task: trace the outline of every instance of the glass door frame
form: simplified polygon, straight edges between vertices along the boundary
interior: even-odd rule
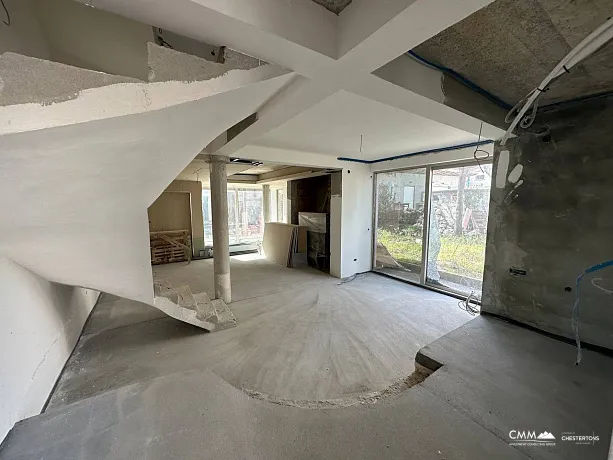
[[[373,272],[378,273],[411,284],[447,294],[457,298],[465,299],[466,295],[450,288],[443,289],[426,283],[427,275],[430,217],[432,186],[432,179],[433,171],[437,170],[470,166],[489,165],[493,164],[493,157],[481,160],[470,159],[427,165],[419,165],[408,167],[377,171],[373,173],[373,208],[371,268]],[[422,237],[422,254],[420,279],[419,283],[388,273],[382,273],[376,270],[376,256],[378,236],[377,237],[378,225],[378,209],[379,205],[378,194],[378,175],[387,173],[398,172],[408,172],[414,170],[422,170],[426,169],[426,183],[424,199],[424,221]]]

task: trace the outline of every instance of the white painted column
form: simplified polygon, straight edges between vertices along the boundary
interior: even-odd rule
[[[210,180],[211,200],[214,270],[215,298],[221,299],[226,303],[231,303],[231,287],[229,245],[228,207],[227,194],[227,170],[226,166],[229,160],[228,156],[210,155],[209,159],[210,167]]]
[[[270,185],[263,185],[263,215],[264,223],[270,222],[271,210],[271,194]]]

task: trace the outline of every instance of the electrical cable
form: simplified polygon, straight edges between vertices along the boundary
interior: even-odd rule
[[[587,274],[596,272],[608,267],[613,266],[613,260],[608,260],[587,268],[578,276],[576,280],[575,299],[572,310],[571,319],[571,326],[574,333],[577,349],[577,356],[575,365],[577,365],[581,362],[582,356],[582,352],[579,331],[579,315],[580,311],[579,304],[580,297],[579,290],[580,284],[584,276]]]
[[[440,71],[445,74],[450,76],[467,87],[485,97],[505,110],[510,110],[511,105],[484,89],[479,86],[461,74],[450,68],[440,65],[428,60],[411,50],[407,52],[407,54],[423,64]]]
[[[477,302],[477,298],[474,296],[475,292],[476,291],[471,291],[471,293],[469,294],[465,300],[460,300],[458,303],[459,308],[465,311],[471,315],[474,316],[478,314],[479,313],[479,309],[472,305],[470,304],[471,300],[474,300],[475,304]]]
[[[474,152],[473,151],[473,156],[479,167],[482,172],[490,177],[492,176],[484,170],[481,165],[480,160],[482,161],[486,161],[490,156],[490,152],[483,150],[479,148],[479,145],[477,145]],[[479,144],[481,140],[482,129],[483,127],[483,121],[480,126],[479,135],[477,144]],[[481,152],[486,154],[486,156],[484,157],[478,157],[476,153]]]
[[[517,125],[528,127],[532,124],[536,115],[536,108],[524,119],[528,110],[536,104],[541,94],[547,90],[550,83],[565,73],[569,73],[571,68],[589,56],[613,38],[613,18],[610,18],[585,38],[562,59],[547,76],[542,82],[514,107],[513,107],[505,119],[507,120],[514,115],[518,107],[522,107],[516,114],[501,141],[501,146],[504,146],[513,131]]]
[[[3,19],[2,21],[5,25],[10,26],[11,24],[11,17],[9,12],[4,2],[4,0],[0,0],[0,2],[6,14],[6,20]]]

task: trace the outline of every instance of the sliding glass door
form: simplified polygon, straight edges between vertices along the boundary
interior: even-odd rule
[[[484,265],[491,178],[491,164],[454,167],[433,168],[431,176],[430,213],[428,239],[428,258],[426,284],[464,295],[472,294],[478,298],[481,298]]]
[[[491,163],[468,163],[451,167],[430,167],[418,169],[380,173],[376,174],[376,242],[373,259],[373,269],[404,280],[466,296],[472,293],[477,299],[481,297],[491,178]]]
[[[423,271],[423,237],[426,188],[426,168],[405,171],[376,174],[376,191],[377,195],[376,210],[376,240],[374,262],[374,270],[390,274],[412,282],[420,282]]]

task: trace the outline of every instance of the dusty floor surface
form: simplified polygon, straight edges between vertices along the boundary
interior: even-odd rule
[[[484,315],[465,322],[465,313],[458,317],[456,300],[371,274],[344,285],[314,272],[283,271],[259,262],[257,277],[266,271],[300,281],[295,289],[278,290],[273,282],[260,286],[260,297],[247,298],[234,304],[241,323],[236,328],[209,334],[151,311],[150,307],[107,296],[96,309],[55,394],[51,409],[17,424],[0,447],[0,460],[95,460],[128,458],[132,460],[203,459],[313,460],[318,459],[523,460],[605,460],[611,439],[613,398],[613,358],[586,350],[581,366],[574,366],[575,347]],[[394,373],[408,374],[409,351],[419,342],[456,322],[464,324],[419,350],[418,361],[439,369],[420,383],[372,403],[366,400],[351,407],[312,410],[268,402],[238,389],[244,382],[265,387],[274,394],[289,391],[298,395],[342,395],[343,401],[356,396],[361,390],[392,381]],[[556,441],[547,445],[511,446],[508,432],[515,429],[553,432]],[[562,439],[562,433],[598,436],[598,441],[580,445]],[[285,385],[276,385],[275,374]]]
[[[210,334],[167,317],[151,307],[111,296],[104,296],[95,310],[50,402],[50,408],[87,398],[108,390],[162,375],[194,369],[209,369],[230,384],[265,399],[300,405],[332,400],[334,404],[349,405],[359,398],[382,390],[413,373],[415,354],[422,347],[473,318],[457,307],[457,300],[374,274],[361,275],[351,282],[343,284],[337,279],[311,269],[289,269],[261,260],[245,260],[244,255],[232,259],[233,300],[231,307],[239,323],[235,328]],[[164,276],[175,284],[188,284],[194,293],[212,290],[211,260],[156,267],[156,277]]]

